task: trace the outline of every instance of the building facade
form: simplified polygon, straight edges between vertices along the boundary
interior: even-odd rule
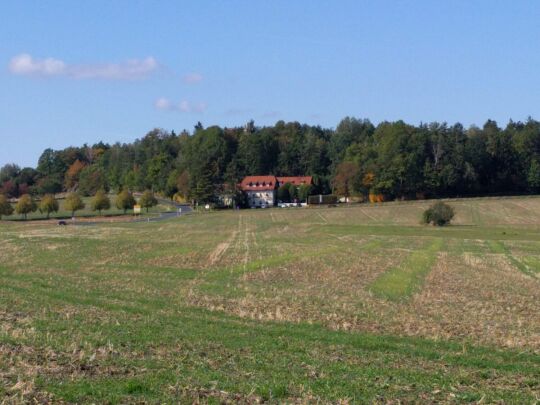
[[[274,206],[277,202],[277,189],[284,184],[289,183],[297,187],[301,186],[303,184],[312,184],[312,176],[293,176],[287,177],[265,176],[246,176],[239,185],[240,190],[246,194],[248,206],[252,208],[265,208]]]
[[[275,176],[247,176],[241,181],[240,188],[246,195],[248,206],[252,208],[264,208],[274,206],[276,202],[276,194],[277,182]]]

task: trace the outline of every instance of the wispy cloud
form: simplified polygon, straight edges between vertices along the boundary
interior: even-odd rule
[[[60,59],[56,59],[51,57],[40,59],[35,58],[28,54],[21,54],[12,58],[8,66],[11,73],[24,76],[38,76],[45,77],[62,76],[77,79],[131,80],[144,79],[160,67],[154,57],[149,57],[142,59],[132,59],[119,63],[91,64],[68,64]]]
[[[200,113],[204,112],[207,108],[207,104],[205,102],[201,102],[195,103],[184,100],[178,103],[175,103],[168,99],[163,97],[156,99],[154,107],[159,110],[168,111],[172,111],[188,113]]]
[[[202,74],[198,73],[191,73],[183,76],[183,80],[185,83],[192,84],[198,83],[202,81],[204,79],[203,78]]]
[[[172,103],[167,99],[162,97],[157,99],[154,104],[155,108],[159,110],[171,110],[173,107]]]
[[[30,54],[21,54],[12,58],[8,67],[11,73],[19,75],[32,75],[53,76],[65,74],[66,70],[66,64],[60,60],[52,58],[47,58],[39,60],[34,60]]]

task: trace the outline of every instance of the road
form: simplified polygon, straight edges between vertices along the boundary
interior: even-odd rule
[[[130,222],[152,222],[161,221],[169,219],[192,212],[192,210],[190,206],[186,204],[179,204],[173,201],[165,199],[158,198],[158,201],[160,204],[173,206],[176,209],[173,211],[168,211],[159,213],[159,216],[153,217],[140,218]],[[181,209],[181,212],[178,210]]]
[[[124,222],[153,222],[162,221],[174,218],[183,215],[193,212],[190,206],[186,204],[179,204],[173,201],[166,199],[158,198],[158,202],[163,205],[168,205],[174,207],[174,211],[168,211],[160,212],[158,216],[147,217],[126,221]],[[109,221],[103,221],[81,222],[75,223],[75,225],[85,226],[89,226],[96,225],[103,223],[109,223]],[[71,221],[65,221],[69,223]]]

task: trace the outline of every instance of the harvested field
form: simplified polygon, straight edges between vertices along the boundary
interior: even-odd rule
[[[418,224],[428,201],[391,203],[332,208],[250,210],[189,215],[160,223],[109,223],[96,226],[58,226],[0,222],[0,403],[48,402],[61,403],[203,402],[378,403],[416,402],[429,403],[533,403],[540,398],[540,197],[450,200],[457,213],[454,225],[441,229]]]

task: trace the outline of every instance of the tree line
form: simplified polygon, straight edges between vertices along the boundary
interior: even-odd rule
[[[20,215],[26,220],[28,214],[38,211],[49,219],[51,213],[57,213],[60,208],[60,204],[57,198],[52,194],[45,194],[37,201],[29,194],[20,195],[14,207],[5,195],[0,194],[0,220],[5,216],[9,216],[15,213]],[[137,204],[148,212],[150,208],[158,205],[158,201],[154,194],[150,190],[146,190],[137,201],[132,193],[125,189],[117,194],[113,202],[118,210],[123,210],[124,215],[129,210],[133,209]],[[100,216],[104,211],[111,209],[111,200],[104,190],[98,190],[89,202],[89,208],[93,211],[98,211]],[[63,210],[71,212],[71,217],[75,217],[76,212],[86,208],[86,204],[78,193],[72,192],[67,194],[63,200]]]
[[[540,192],[540,122],[530,118],[525,122],[510,121],[503,129],[490,119],[482,127],[440,123],[411,125],[401,121],[372,124],[369,120],[346,117],[333,129],[291,122],[278,121],[274,126],[257,127],[252,120],[243,127],[227,128],[216,126],[205,128],[199,122],[191,132],[184,130],[178,134],[157,128],[131,143],[100,143],[56,150],[46,149],[40,157],[36,168],[22,168],[12,163],[0,168],[0,193],[8,197],[18,197],[24,194],[41,195],[75,191],[84,196],[93,196],[100,190],[117,192],[121,190],[138,191],[149,190],[164,196],[199,202],[216,202],[223,193],[237,194],[236,185],[244,176],[269,174],[279,176],[311,175],[315,181],[311,193],[357,196],[380,195],[387,199],[399,198],[442,197],[499,194],[534,193]]]

